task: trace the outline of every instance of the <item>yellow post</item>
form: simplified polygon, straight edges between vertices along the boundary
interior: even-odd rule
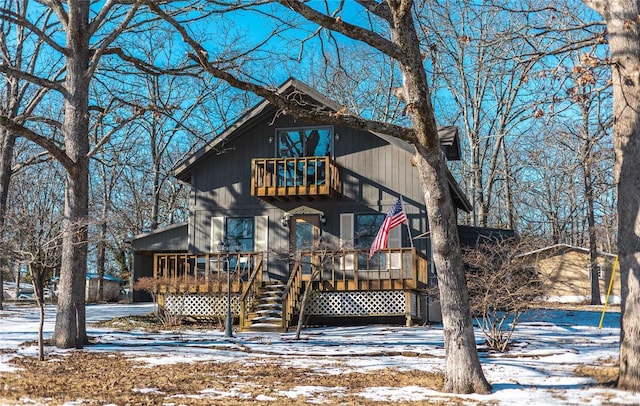
[[[599,329],[603,328],[602,327],[604,317],[609,298],[613,283],[617,266],[618,264],[618,256],[616,256],[616,258],[614,262],[613,268],[610,279],[603,309],[601,317],[599,324]]]

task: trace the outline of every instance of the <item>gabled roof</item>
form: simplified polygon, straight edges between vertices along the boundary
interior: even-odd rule
[[[573,251],[580,252],[588,254],[590,250],[587,248],[565,244],[557,244],[545,247],[518,255],[517,257],[523,257],[541,254],[546,255],[550,255],[556,252],[561,251],[565,252],[568,251]],[[601,251],[597,251],[597,255],[601,256],[605,256],[615,258],[616,254]]]
[[[466,225],[458,225],[458,230],[460,242],[463,247],[476,247],[478,243],[499,243],[504,240],[515,239],[519,238],[516,231],[511,229],[506,229],[487,227],[482,227]]]
[[[188,225],[186,222],[171,225],[166,227],[142,234],[134,236],[130,241],[133,250],[137,252],[146,251],[186,251],[188,248]]]
[[[265,118],[265,115],[275,109],[268,100],[263,100],[244,114],[210,142],[176,165],[174,169],[176,178],[188,182],[191,167],[205,157],[223,150],[225,144],[235,137],[239,128],[255,123]],[[312,99],[332,111],[339,111],[343,109],[341,105],[330,99],[309,86],[293,78],[290,78],[276,89],[279,94],[286,95],[297,93]],[[457,127],[450,126],[438,128],[440,141],[448,160],[460,160],[459,136]],[[372,133],[393,145],[398,146],[412,153],[414,148],[408,143],[390,135],[378,133]]]
[[[103,280],[116,282],[121,284],[124,283],[124,280],[109,274],[104,273],[106,274],[103,274]],[[97,279],[101,276],[97,273],[91,272],[89,272],[85,275],[87,280]]]

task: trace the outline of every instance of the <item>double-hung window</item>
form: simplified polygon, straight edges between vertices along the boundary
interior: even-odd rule
[[[249,269],[248,256],[243,256],[238,253],[245,252],[250,252],[254,251],[254,217],[226,217],[225,234],[227,242],[229,245],[230,254],[229,259],[229,265],[230,269],[239,269],[241,272]]]
[[[252,252],[254,249],[254,217],[226,217],[225,234],[231,252]]]
[[[384,220],[385,215],[381,213],[369,213],[365,214],[355,214],[354,223],[354,247],[363,251],[358,254],[358,265],[359,269],[366,269],[369,254],[368,250],[371,246]],[[384,264],[379,263],[384,258],[378,252],[371,258],[369,267],[377,267]]]

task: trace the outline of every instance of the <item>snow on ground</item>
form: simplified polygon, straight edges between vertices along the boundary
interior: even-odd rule
[[[85,347],[86,351],[121,352],[143,365],[210,360],[259,363],[276,357],[281,365],[293,367],[314,365],[317,370],[327,374],[339,374],[351,371],[369,372],[384,368],[411,370],[444,371],[444,354],[442,326],[408,327],[383,325],[350,327],[305,328],[302,335],[303,340],[295,341],[293,333],[235,333],[233,338],[224,337],[223,331],[115,331],[88,325],[87,332],[98,343]],[[507,354],[480,352],[484,373],[493,386],[491,395],[455,395],[472,405],[481,402],[503,405],[592,405],[609,404],[640,405],[640,395],[608,388],[595,387],[591,379],[575,376],[575,368],[580,365],[597,365],[604,360],[612,361],[618,358],[619,332],[619,312],[609,310],[605,316],[603,326],[599,329],[600,311],[533,310],[523,317],[513,337],[517,345]],[[5,310],[0,313],[0,349],[14,350],[23,355],[37,356],[36,345],[23,343],[37,339],[38,313],[36,307],[5,305]],[[415,386],[399,388],[387,387],[381,381],[379,386],[360,394],[364,404],[368,401],[432,401],[449,399],[451,395]],[[119,316],[147,314],[155,310],[154,304],[101,304],[87,306],[87,323],[106,320]],[[303,386],[286,395],[295,398],[321,398],[323,391],[340,389],[311,386]],[[55,320],[55,306],[46,306],[45,337],[51,336]],[[11,354],[3,354],[0,358],[0,372],[12,370],[7,361]],[[481,331],[475,331],[478,342],[482,341]],[[54,348],[47,348],[48,352],[59,351]],[[139,388],[146,391],[154,388]]]

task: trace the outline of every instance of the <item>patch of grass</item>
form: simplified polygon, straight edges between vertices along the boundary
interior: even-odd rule
[[[619,373],[619,367],[618,360],[609,358],[601,360],[598,365],[579,365],[574,371],[576,375],[583,377],[588,377],[594,379],[599,385],[608,386],[615,386]]]
[[[147,315],[133,316],[116,317],[112,319],[100,322],[90,323],[91,326],[102,328],[111,328],[123,331],[142,330],[148,331],[151,330],[157,330],[158,326],[157,317],[152,314]]]
[[[123,331],[128,331],[139,330],[143,331],[156,332],[161,329],[170,329],[177,332],[188,327],[191,330],[199,330],[222,329],[221,321],[217,319],[208,319],[210,320],[200,319],[196,320],[191,318],[183,317],[177,318],[171,323],[167,323],[163,316],[156,311],[146,315],[116,317],[112,319],[100,322],[90,323],[91,326],[102,328],[108,328]]]
[[[370,373],[346,373],[334,375],[316,372],[311,364],[309,368],[282,367],[277,360],[266,360],[262,363],[247,364],[239,362],[222,363],[209,361],[146,366],[119,353],[95,353],[80,351],[73,351],[63,356],[55,356],[42,363],[31,357],[15,357],[12,362],[19,370],[0,374],[0,403],[16,404],[27,403],[26,399],[51,405],[59,405],[80,400],[85,405],[117,404],[122,405],[151,405],[171,403],[194,405],[229,405],[234,404],[271,405],[285,403],[290,405],[305,404],[310,400],[305,397],[290,398],[282,393],[300,386],[315,386],[327,388],[321,396],[331,404],[338,403],[348,405],[362,404],[365,399],[354,394],[365,392],[371,387],[401,387],[415,385],[439,391],[443,388],[444,378],[442,374],[422,371],[401,371],[391,368],[378,370]],[[276,400],[262,402],[256,400],[257,395],[268,396]],[[454,401],[442,402],[451,405]]]

